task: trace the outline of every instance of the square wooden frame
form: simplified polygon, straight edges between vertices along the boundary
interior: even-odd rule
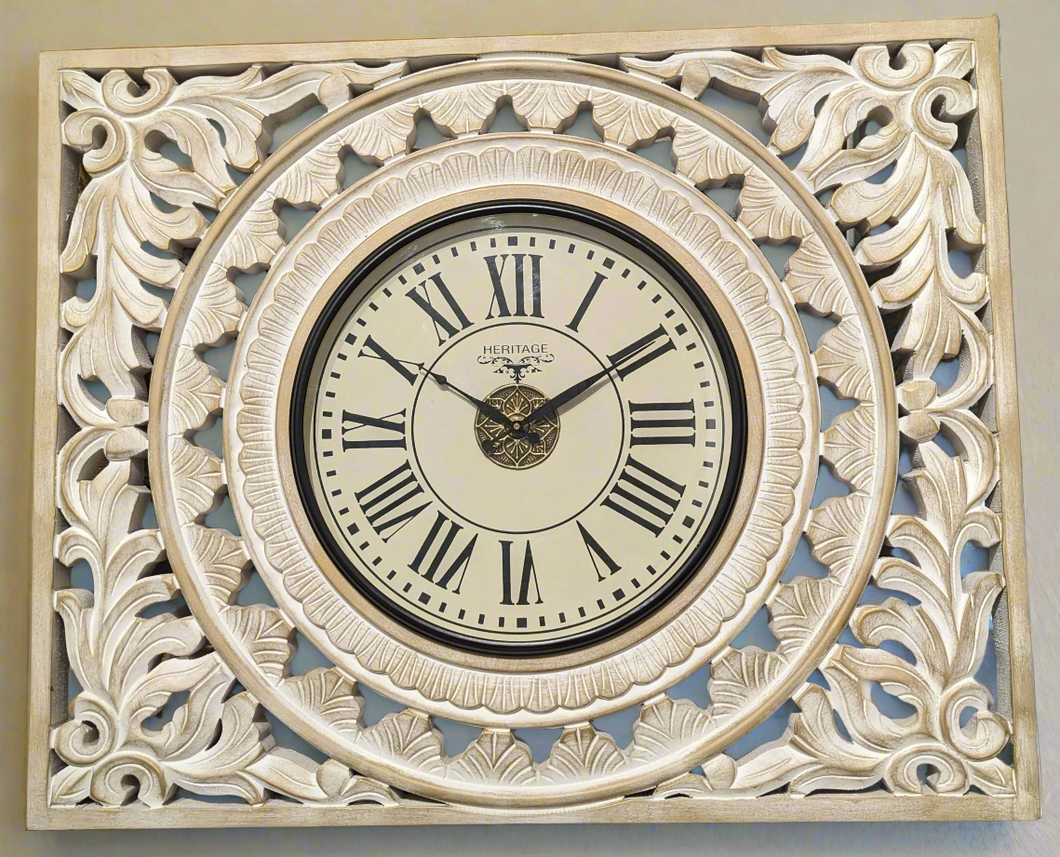
[[[754,821],[889,820],[1000,820],[1037,818],[1040,813],[1036,725],[1022,505],[1023,499],[1017,399],[997,22],[996,18],[908,22],[535,36],[67,51],[46,52],[40,55],[39,112],[38,288],[32,562],[27,824],[32,829],[493,823],[746,821],[753,805]],[[273,802],[265,806],[179,802],[160,811],[143,808],[53,807],[47,801],[48,776],[58,762],[49,747],[50,729],[67,717],[66,668],[61,629],[52,602],[55,581],[65,572],[54,558],[56,454],[60,414],[56,404],[59,312],[64,280],[57,262],[76,198],[77,163],[61,144],[60,70],[67,68],[97,70],[165,65],[203,74],[248,63],[320,62],[348,58],[380,60],[392,57],[465,56],[499,52],[556,52],[576,56],[622,53],[648,54],[679,50],[775,46],[792,48],[951,39],[971,39],[977,50],[976,84],[979,96],[981,196],[987,212],[986,250],[996,351],[995,382],[1005,520],[1004,558],[1008,622],[998,651],[1008,650],[1010,696],[1006,706],[1012,720],[1016,794],[1013,798],[927,796],[912,800],[865,794],[825,794],[799,799],[777,795],[747,801],[626,801],[608,806],[518,815],[449,806],[398,807],[315,807]]]

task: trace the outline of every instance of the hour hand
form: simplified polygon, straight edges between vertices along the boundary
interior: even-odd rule
[[[512,428],[512,421],[500,410],[487,402],[468,393],[450,382],[447,377],[426,368],[421,362],[417,367],[427,375],[435,380],[439,385],[452,390],[469,401],[492,419],[508,429]]]

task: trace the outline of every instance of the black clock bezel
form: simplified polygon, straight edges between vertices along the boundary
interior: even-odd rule
[[[747,442],[747,415],[746,396],[737,355],[719,315],[695,280],[662,248],[629,227],[600,214],[563,203],[512,199],[460,206],[424,220],[394,236],[367,256],[346,278],[326,304],[309,333],[295,373],[289,418],[292,462],[298,494],[314,532],[331,561],[363,597],[395,621],[427,639],[476,654],[499,657],[537,657],[555,655],[597,644],[622,632],[653,615],[688,583],[710,554],[728,522],[742,480]],[[380,593],[350,561],[327,526],[313,490],[305,440],[305,406],[317,355],[335,318],[376,267],[408,244],[431,232],[463,220],[503,214],[539,214],[565,218],[607,231],[649,257],[679,284],[702,315],[715,340],[730,389],[733,429],[729,463],[715,515],[707,524],[700,541],[671,579],[634,609],[598,627],[552,641],[487,641],[434,625]]]

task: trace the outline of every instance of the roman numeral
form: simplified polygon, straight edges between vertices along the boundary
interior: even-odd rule
[[[485,257],[494,293],[487,319],[494,319],[494,306],[497,310],[497,317],[526,316],[525,273],[524,259],[530,258],[532,317],[542,318],[540,255],[511,254],[514,269],[515,303],[515,313],[510,311],[502,281],[504,271],[510,254],[496,255]]]
[[[363,347],[359,353],[358,357],[369,357],[383,360],[404,378],[411,385],[415,385],[417,374],[408,369],[403,363],[395,358],[369,335],[366,339]]]
[[[452,561],[439,577],[435,576],[446,562],[455,540],[462,527],[449,519],[439,510],[435,521],[415,557],[409,565],[410,569],[419,574],[426,580],[446,589],[455,575],[460,571],[460,576],[453,591],[455,595],[459,593],[478,536],[474,534],[456,554]],[[434,548],[440,535],[441,539],[425,571],[420,570]]]
[[[577,525],[600,583],[606,579],[600,572],[600,567],[597,561],[598,558],[608,570],[609,574],[614,574],[622,568],[606,552],[595,538],[579,521]]]
[[[405,409],[379,418],[349,412],[344,409],[342,413],[341,427],[343,451],[354,449],[406,448],[405,425]],[[376,428],[383,432],[390,433],[380,437],[365,437],[372,432],[359,432],[368,427]]]
[[[433,323],[439,346],[446,341],[439,329],[450,337],[456,335],[459,331],[455,324],[434,306],[431,300],[426,281],[421,281],[419,285],[409,290],[406,295],[430,317]],[[470,327],[472,323],[467,317],[446,285],[439,274],[429,276],[429,281],[433,283],[455,317],[462,330]]]
[[[644,445],[686,444],[695,446],[695,422],[693,401],[669,403],[629,403],[631,435],[630,440],[631,446]]]
[[[427,502],[419,503],[424,490],[413,475],[409,462],[404,463],[354,495],[372,528],[386,541],[390,539],[431,503]]]
[[[596,295],[602,283],[606,280],[606,275],[597,271],[593,282],[590,286],[570,323],[565,326],[574,332],[578,332],[578,328],[585,314]]]
[[[658,536],[670,521],[680,501],[686,486],[677,483],[638,461],[630,455],[614,487],[602,504]]]
[[[617,375],[622,379],[626,377],[663,354],[676,349],[675,345],[661,323],[657,328],[614,354],[608,355],[608,359],[612,365],[643,349],[644,353],[640,357],[624,364],[615,370]],[[651,350],[647,350],[647,346],[660,337],[665,337],[665,342]]]
[[[527,542],[519,582],[517,601],[512,601],[513,590],[512,583],[512,541],[500,541],[502,552],[502,599],[500,603],[504,605],[529,605],[530,584],[533,583],[536,599],[535,604],[543,604],[534,566],[530,541]]]

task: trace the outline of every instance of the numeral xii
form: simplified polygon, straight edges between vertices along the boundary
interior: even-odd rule
[[[542,319],[541,274],[541,256],[536,254],[526,254],[518,253],[487,256],[485,260],[494,292],[487,319],[494,318],[494,307],[497,311],[497,317],[526,316],[526,259],[529,259],[531,304],[532,309],[530,316]],[[511,258],[514,281],[514,313],[510,309],[503,282],[503,274]]]

